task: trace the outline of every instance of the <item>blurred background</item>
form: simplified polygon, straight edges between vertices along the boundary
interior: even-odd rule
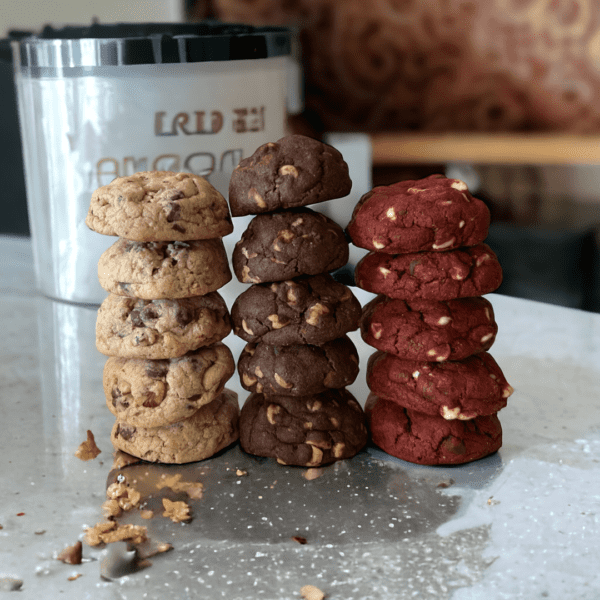
[[[369,185],[378,185],[440,173],[465,180],[473,193],[487,202],[493,216],[488,242],[498,255],[506,277],[499,292],[600,313],[600,7],[592,0],[149,0],[129,4],[114,0],[56,1],[23,0],[4,6],[0,16],[0,112],[2,170],[0,234],[29,235],[9,41],[49,25],[130,22],[173,22],[212,19],[256,25],[286,25],[295,31],[302,97],[297,113],[289,116],[288,130],[330,140],[340,140],[362,165]]]

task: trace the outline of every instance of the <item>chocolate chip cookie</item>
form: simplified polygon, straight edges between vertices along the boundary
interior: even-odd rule
[[[111,440],[115,448],[149,462],[180,464],[202,460],[210,457],[237,440],[239,436],[238,422],[239,418],[239,407],[236,393],[226,389],[211,402],[202,406],[191,417],[173,424],[154,428],[145,428],[133,426],[120,421],[115,422],[111,435]]]
[[[217,342],[216,344],[190,352],[179,358],[158,360],[112,357],[107,360],[103,373],[103,385],[108,407],[118,420],[132,426],[146,428],[164,426],[190,417],[202,406],[214,400],[223,390],[225,384],[235,372],[235,363],[229,347]]]
[[[235,334],[249,342],[262,342],[273,345],[313,344],[320,345],[357,329],[361,315],[361,305],[348,287],[335,281],[328,273],[315,276],[268,284],[253,285],[235,300],[231,312]]]
[[[145,299],[180,298],[205,295],[220,288],[230,281],[232,277],[224,244],[220,238],[182,242],[136,242],[121,238],[101,255],[98,265],[98,277],[103,288],[112,293],[119,295]]]
[[[314,275],[338,269],[347,263],[349,254],[348,243],[341,227],[326,216],[306,208],[298,208],[255,216],[234,248],[232,259],[234,272],[239,281],[246,283],[256,283],[282,281],[304,275]]]
[[[101,305],[98,311],[96,325],[96,345],[98,350],[105,355],[127,358],[144,358],[155,359],[176,358],[200,347],[214,344],[228,335],[231,330],[230,316],[223,298],[216,291],[204,296],[196,296],[191,298],[146,300],[126,297],[110,294]]]
[[[373,443],[387,453],[408,462],[427,465],[462,464],[482,458],[497,451],[502,446],[502,429],[497,415],[482,416],[469,420],[447,420],[438,415],[430,415],[404,408],[393,402],[379,398],[374,394],[370,394],[365,407],[365,411]]]
[[[309,345],[275,346],[262,343],[258,344],[247,344],[239,357],[238,368],[242,386],[247,390],[268,395],[304,396],[344,387],[353,383],[358,374],[358,352],[349,337],[345,336],[319,346]]]
[[[423,179],[403,181],[387,186],[379,186],[364,195],[355,207],[347,231],[355,245],[369,250],[397,254],[425,251],[447,251],[463,246],[473,246],[479,244],[487,237],[490,220],[490,212],[484,202],[471,196],[465,183],[459,180],[446,178],[441,175],[433,175]]]
[[[347,165],[340,152],[331,146],[312,138],[296,134],[285,137],[274,143],[270,142],[259,147],[252,156],[242,160],[232,173],[229,188],[229,200],[232,216],[239,216],[269,212],[281,209],[308,205],[349,195],[351,188],[351,182]]]
[[[445,419],[468,420],[479,416],[494,414],[506,406],[508,397],[512,394],[513,389],[506,380],[502,371],[490,354],[485,351],[458,361],[434,362],[401,359],[390,354],[378,351],[369,358],[367,369],[367,384],[370,390],[379,397],[392,401],[405,408],[433,415],[439,415]]]
[[[88,227],[100,234],[118,236],[135,241],[180,241],[215,238],[227,235],[233,231],[227,203],[223,197],[205,178],[189,173],[177,173],[169,171],[148,171],[117,178],[107,185],[100,187],[93,193],[86,221]]]
[[[383,294],[391,298],[445,300],[459,298],[479,296],[493,292],[499,287],[502,281],[502,269],[494,252],[485,243],[480,245],[443,252],[425,252],[394,255],[381,252],[372,252],[363,257],[356,266],[355,275],[357,285],[361,288],[374,293]]]
[[[364,307],[361,322],[361,334],[366,344],[405,359],[442,362],[448,360],[460,360],[488,349],[492,346],[498,330],[491,303],[482,297],[456,299],[447,301],[390,299],[380,295],[372,300]]]
[[[240,443],[243,450],[254,455],[275,458],[282,464],[315,467],[355,456],[367,442],[367,432],[363,410],[351,393],[344,389],[340,389],[298,398],[278,395],[267,396],[255,393],[251,394],[243,405],[240,417]]]

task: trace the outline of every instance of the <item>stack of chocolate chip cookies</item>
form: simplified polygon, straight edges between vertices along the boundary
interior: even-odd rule
[[[374,189],[362,197],[355,209],[347,230],[354,244],[371,251],[356,265],[355,276],[357,286],[379,295],[364,307],[360,331],[365,342],[378,350],[370,357],[367,368],[367,383],[371,392],[365,408],[373,442],[389,454],[411,462],[423,464],[458,464],[478,459],[498,450],[502,442],[502,429],[496,413],[505,406],[512,391],[501,370],[487,350],[493,345],[497,331],[492,305],[482,296],[497,289],[502,279],[502,270],[494,253],[483,241],[487,236],[490,219],[489,211],[484,203],[470,194],[464,182],[436,175],[420,180],[412,180]]]
[[[205,179],[191,174],[153,171],[118,178],[94,192],[86,221],[89,228],[101,234],[119,236],[118,240],[102,254],[98,266],[99,283],[110,293],[98,311],[96,329],[97,350],[110,357],[104,367],[103,382],[107,405],[116,418],[111,437],[114,447],[147,461],[169,463],[185,463],[207,458],[238,439],[239,406],[236,394],[223,388],[236,369],[230,349],[220,342],[231,330],[230,316],[225,302],[216,290],[231,280],[231,274],[222,238],[233,230],[226,200]]]
[[[357,330],[362,308],[348,287],[335,281],[329,272],[345,265],[348,259],[348,245],[342,228],[330,219],[304,206],[346,196],[352,188],[347,165],[337,150],[316,140],[301,135],[294,135],[262,146],[234,170],[230,183],[229,200],[233,217],[255,214],[234,250],[232,260],[234,272],[240,282],[253,284],[236,299],[231,312],[235,334],[247,342],[237,363],[242,386],[251,393],[243,405],[240,418],[240,443],[247,453],[276,458],[279,463],[314,467],[353,456],[366,444],[367,434],[363,409],[346,388],[358,375],[358,352],[346,333]]]

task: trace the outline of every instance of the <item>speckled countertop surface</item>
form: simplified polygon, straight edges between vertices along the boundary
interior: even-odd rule
[[[28,240],[0,238],[0,409],[0,596],[26,598],[156,599],[217,598],[299,599],[302,585],[314,584],[332,599],[450,599],[454,600],[536,598],[595,600],[600,597],[600,371],[600,315],[490,294],[500,331],[491,352],[516,391],[500,414],[505,442],[499,453],[475,463],[453,468],[420,467],[392,459],[371,447],[354,458],[325,468],[319,478],[307,481],[304,469],[281,467],[273,462],[244,455],[237,446],[208,461],[180,467],[137,464],[121,471],[143,494],[147,508],[158,507],[161,498],[182,499],[186,496],[156,485],[164,475],[203,482],[203,498],[190,501],[193,521],[176,524],[160,516],[144,522],[153,541],[173,544],[173,550],[150,558],[151,566],[136,565],[122,542],[99,550],[84,544],[82,565],[68,565],[56,559],[58,552],[82,538],[84,528],[102,520],[100,510],[107,482],[114,480],[109,432],[114,418],[106,408],[100,381],[104,359],[94,348],[95,311],[35,297]],[[102,452],[95,461],[83,462],[72,455],[90,428]],[[366,390],[363,372],[351,389],[364,405]],[[371,350],[354,335],[363,367]],[[135,510],[121,521],[142,522]],[[294,535],[306,538],[306,545],[291,540]],[[234,377],[228,386],[242,392]],[[230,337],[235,352],[242,346]]]

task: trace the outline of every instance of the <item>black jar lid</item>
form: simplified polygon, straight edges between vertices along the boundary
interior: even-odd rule
[[[222,23],[217,21],[205,21],[197,23],[133,23],[104,24],[92,23],[89,27],[69,26],[57,29],[47,26],[38,34],[20,39],[14,54],[15,67],[43,67],[60,68],[185,63],[262,59],[289,55],[291,51],[291,30],[281,27],[257,27],[241,24]]]

